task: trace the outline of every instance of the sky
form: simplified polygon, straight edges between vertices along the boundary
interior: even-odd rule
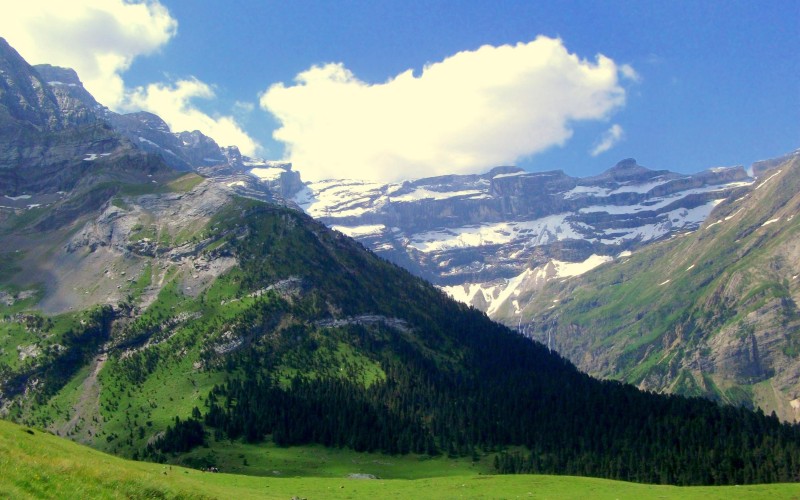
[[[577,177],[597,174],[630,156],[649,168],[690,173],[717,166],[745,165],[800,149],[800,1],[492,1],[427,1],[103,0],[1,0],[0,34],[32,64],[45,63],[73,67],[98,101],[119,112],[146,110],[161,115],[174,131],[199,129],[222,145],[237,145],[246,155],[291,161],[304,179],[355,178],[389,181],[455,173],[482,173],[497,165],[516,165],[531,171],[562,170]]]

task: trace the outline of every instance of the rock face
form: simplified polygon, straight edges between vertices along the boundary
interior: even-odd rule
[[[649,246],[586,275],[567,280],[551,281],[535,293],[526,291],[516,297],[520,309],[498,310],[494,317],[551,346],[591,375],[621,379],[649,390],[698,395],[731,403],[760,407],[792,422],[800,417],[800,217],[800,152],[776,160],[762,163],[772,169],[754,169],[761,173],[750,187],[720,203],[696,232]]]
[[[83,88],[74,71],[48,66],[41,66],[42,73],[28,64],[4,40],[0,39],[0,194],[12,201],[21,197],[52,196],[59,192],[69,191],[85,180],[87,171],[110,169],[112,164],[127,168],[134,164],[149,173],[158,168],[152,159],[148,159],[125,143],[109,126],[97,117],[99,106]],[[32,200],[30,204],[36,205],[38,201]]]
[[[292,198],[307,212],[332,227],[361,241],[374,251],[445,288],[452,296],[492,313],[510,305],[523,288],[538,287],[551,279],[616,258],[619,254],[660,239],[699,227],[717,203],[753,182],[742,167],[712,169],[692,175],[646,169],[629,158],[597,177],[573,178],[560,171],[530,173],[515,167],[498,167],[483,175],[445,176],[387,185],[338,180],[309,183]]]
[[[36,283],[38,306],[47,313],[60,313],[97,304],[115,305],[129,295],[134,282],[147,275],[152,282],[137,292],[144,306],[158,294],[167,273],[181,273],[184,294],[197,294],[235,261],[225,256],[201,251],[206,243],[203,227],[237,194],[273,201],[282,201],[282,194],[300,189],[299,175],[287,164],[266,162],[242,156],[236,148],[220,148],[213,140],[197,131],[173,133],[161,118],[151,113],[118,114],[102,106],[86,91],[74,70],[47,65],[31,66],[0,38],[0,234],[11,234],[0,253],[13,255],[23,272],[12,277],[22,283]],[[267,169],[271,171],[268,180],[252,174]],[[192,174],[179,178],[184,170],[202,173],[208,179]],[[16,291],[0,290],[5,297],[20,296]]]
[[[56,99],[46,83],[41,77],[4,39],[0,37],[0,103],[4,134],[13,130],[16,124],[22,125],[28,130],[33,129],[41,131],[48,130],[57,130],[64,127],[64,121]]]

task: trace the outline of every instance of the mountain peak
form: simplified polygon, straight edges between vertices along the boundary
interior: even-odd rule
[[[22,123],[27,123],[39,129],[57,129],[61,127],[61,119],[59,107],[55,97],[37,71],[23,59],[21,55],[0,36],[0,107],[5,107],[12,118]]]
[[[69,85],[83,85],[74,69],[70,68],[55,66],[48,64],[42,64],[33,66],[37,71],[50,85],[56,84]]]
[[[639,167],[635,158],[627,158],[619,161],[611,170],[616,170],[627,169],[637,167],[642,168],[644,167]]]
[[[495,175],[507,174],[511,174],[521,172],[525,170],[521,168],[516,166],[498,166],[493,168],[489,172],[489,178],[497,176]]]
[[[627,158],[620,161],[614,166],[599,175],[583,179],[593,183],[622,183],[632,181],[642,182],[660,175],[669,174],[667,170],[654,171],[638,164],[634,158]]]

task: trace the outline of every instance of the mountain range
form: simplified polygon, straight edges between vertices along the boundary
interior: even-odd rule
[[[573,279],[552,281],[542,289],[521,293],[516,299],[526,305],[520,310],[508,308],[496,315],[504,321],[521,325],[520,330],[560,351],[582,369],[597,376],[623,379],[644,389],[695,395],[776,412],[785,420],[796,421],[800,415],[800,370],[797,347],[800,336],[800,252],[800,183],[800,151],[771,163],[748,189],[720,203],[698,230],[643,248],[614,263]]]
[[[326,198],[320,185],[303,185],[290,165],[249,158],[198,133],[172,133],[157,116],[143,113],[115,114],[94,101],[71,70],[29,65],[0,38],[0,235],[3,239],[0,294],[0,415],[127,457],[214,468],[225,451],[270,442],[282,447],[314,444],[363,452],[494,459],[495,471],[575,474],[677,484],[723,484],[797,480],[800,476],[800,428],[759,412],[697,399],[652,394],[618,382],[593,379],[547,347],[490,320],[482,311],[455,301],[437,287],[365,249],[363,245],[296,209]],[[507,167],[482,176],[427,180],[380,188],[373,205],[383,204],[386,210],[336,227],[361,227],[368,222],[402,230],[421,246],[449,239],[414,235],[450,231],[468,224],[505,224],[512,215],[517,225],[488,238],[487,253],[505,233],[534,235],[555,256],[624,253],[644,240],[626,237],[631,216],[580,210],[597,206],[622,206],[656,228],[699,224],[692,210],[707,211],[725,195],[745,196],[753,181],[741,168],[712,171],[694,177],[646,170],[629,161],[590,181],[552,173],[552,184],[535,180],[542,176]],[[397,260],[413,261],[416,250],[402,239],[386,240]],[[512,256],[505,272],[513,277],[531,257]],[[531,188],[559,206],[538,209]],[[411,216],[429,206],[438,207],[428,222]],[[453,200],[474,206],[474,215],[457,212]],[[366,206],[353,206],[354,215],[368,216]],[[509,237],[524,250],[540,248]],[[463,193],[453,196],[442,186],[447,183]],[[401,217],[403,227],[379,217]],[[434,220],[456,220],[449,230]],[[417,256],[420,275],[429,262]],[[471,265],[469,253],[462,253],[465,269]]]

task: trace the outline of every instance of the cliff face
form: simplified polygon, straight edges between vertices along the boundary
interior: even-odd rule
[[[522,294],[518,299],[525,306],[516,315],[504,310],[498,319],[519,326],[524,333],[550,345],[592,375],[624,379],[645,389],[702,396],[776,411],[780,417],[790,421],[800,417],[800,263],[800,156],[796,153],[771,164],[747,191],[720,203],[697,232],[643,249],[616,263],[564,282],[553,281],[537,293]]]
[[[294,196],[294,201],[311,215],[342,232],[357,239],[377,253],[444,287],[453,296],[493,314],[511,306],[518,294],[559,276],[560,262],[585,266],[613,259],[631,249],[699,226],[717,203],[753,182],[742,167],[718,168],[692,175],[646,169],[629,158],[597,177],[573,178],[560,171],[530,173],[515,167],[498,167],[483,175],[443,176],[387,185],[356,181],[334,180],[309,183]],[[534,276],[548,263],[552,268],[545,278]]]

